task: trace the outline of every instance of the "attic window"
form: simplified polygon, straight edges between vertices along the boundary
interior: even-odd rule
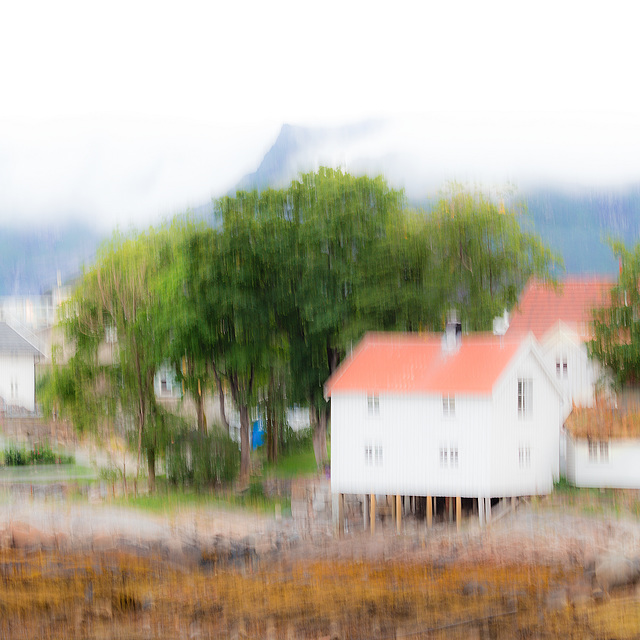
[[[443,416],[450,418],[455,417],[455,396],[447,394],[442,396],[443,410]]]
[[[568,369],[567,356],[565,355],[563,356],[557,356],[556,361],[556,374],[557,378],[567,378],[568,374]]]
[[[379,396],[376,394],[368,394],[367,399],[368,415],[379,415],[380,412],[379,407]]]
[[[533,379],[518,378],[518,418],[524,418],[531,417],[532,413],[532,387]]]

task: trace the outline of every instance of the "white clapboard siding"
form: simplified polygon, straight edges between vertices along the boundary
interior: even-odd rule
[[[490,395],[457,394],[455,400],[455,417],[443,416],[442,394],[379,394],[379,413],[370,413],[366,392],[334,392],[332,396],[332,491],[339,493],[363,493],[479,497],[496,497],[547,493],[552,490],[554,478],[558,478],[559,432],[561,421],[561,394],[529,342],[525,344],[510,364]],[[525,378],[533,383],[533,403],[531,417],[524,420],[518,416],[518,378]],[[457,466],[451,464],[451,451],[457,451]],[[442,465],[441,450],[447,450],[447,465]],[[522,466],[520,450],[529,451]]]
[[[589,440],[567,437],[567,480],[578,487],[616,488],[640,489],[640,440],[628,439],[616,439],[607,441],[608,454],[605,460],[601,459],[599,448],[597,459],[589,459]]]
[[[491,443],[489,448],[490,464],[490,481],[492,496],[511,496],[549,493],[553,487],[553,480],[559,477],[559,438],[561,419],[561,398],[542,361],[529,350],[520,352],[494,391],[494,420]],[[518,411],[518,383],[520,379],[529,381],[532,385],[532,405],[523,417]]]
[[[542,344],[545,362],[559,383],[568,402],[569,407],[574,404],[581,407],[592,407],[595,399],[595,387],[601,375],[601,371],[599,365],[588,357],[587,347],[578,334],[561,323],[544,337]],[[564,367],[565,360],[567,364],[566,371]],[[556,367],[560,362],[560,369]]]
[[[9,355],[0,353],[0,397],[4,399],[5,404],[22,408],[32,412],[35,410],[35,390],[34,359],[33,355],[25,354]]]

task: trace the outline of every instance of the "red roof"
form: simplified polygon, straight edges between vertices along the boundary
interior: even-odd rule
[[[503,338],[502,342],[492,334],[476,334],[462,337],[459,349],[448,353],[442,347],[443,334],[371,334],[366,335],[351,356],[346,359],[325,384],[325,396],[330,397],[334,392],[359,391],[372,393],[385,392],[408,393],[420,392],[433,393],[465,393],[490,394],[495,383],[521,344],[522,340]]]
[[[507,335],[532,332],[539,340],[552,328],[562,322],[578,332],[584,339],[590,334],[588,328],[592,320],[592,312],[594,308],[608,305],[610,301],[609,293],[615,282],[609,279],[599,278],[582,279],[578,278],[569,278],[560,283],[556,288],[551,284],[532,279],[523,292],[517,306],[512,313]]]

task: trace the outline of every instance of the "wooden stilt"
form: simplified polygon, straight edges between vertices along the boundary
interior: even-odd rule
[[[364,530],[367,531],[369,524],[369,498],[368,494],[363,494],[363,512]]]
[[[485,524],[484,512],[485,510],[485,503],[484,498],[480,497],[477,500],[478,505],[478,509],[479,523],[482,528]]]
[[[427,496],[426,501],[426,520],[427,528],[431,529],[432,525],[432,498],[431,496]]]
[[[460,532],[461,524],[461,496],[456,496],[456,527],[458,532]]]
[[[372,536],[375,532],[375,528],[376,506],[376,498],[375,494],[371,494],[370,515],[370,529]]]
[[[396,530],[398,534],[401,533],[402,509],[402,495],[396,495]]]

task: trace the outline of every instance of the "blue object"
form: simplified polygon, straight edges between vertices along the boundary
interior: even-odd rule
[[[254,450],[258,447],[264,445],[265,436],[265,432],[263,423],[262,418],[253,422],[252,427],[252,435],[251,440],[252,446],[252,450]]]

